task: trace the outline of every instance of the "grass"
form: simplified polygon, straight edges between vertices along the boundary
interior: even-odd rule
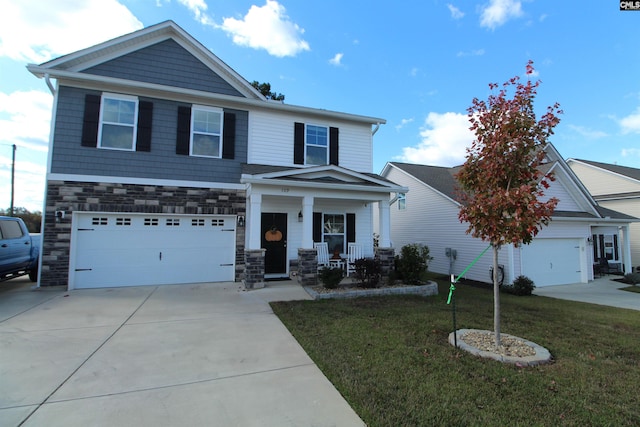
[[[640,293],[640,286],[632,285],[631,286],[620,288],[620,290],[637,293]]]
[[[530,340],[549,349],[555,359],[553,364],[529,368],[522,368],[476,357],[452,347],[446,339],[453,329],[451,306],[446,305],[449,285],[446,279],[438,284],[440,293],[437,297],[398,296],[336,300],[281,302],[272,303],[272,308],[319,367],[368,426],[432,426],[441,425],[472,426],[583,426],[587,425],[608,426],[638,425],[640,421],[640,406],[637,387],[640,382],[640,316],[637,311],[612,308],[535,296],[523,297],[501,294],[502,332]],[[493,293],[487,288],[459,285],[455,291],[457,328],[493,329]]]

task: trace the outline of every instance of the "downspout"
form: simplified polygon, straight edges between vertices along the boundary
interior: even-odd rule
[[[52,83],[51,82],[49,73],[45,73],[44,76],[45,81],[50,91],[54,96],[56,95],[56,91]]]

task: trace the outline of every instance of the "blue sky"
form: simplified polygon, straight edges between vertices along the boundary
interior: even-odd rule
[[[559,101],[564,113],[552,141],[564,158],[579,158],[640,168],[640,11],[620,11],[618,1],[464,0],[412,0],[399,2],[326,0],[321,1],[283,0],[224,1],[218,0],[0,0],[0,207],[9,207],[12,144],[16,144],[15,205],[42,211],[52,98],[45,83],[26,71],[27,63],[39,63],[171,18],[246,79],[272,83],[272,90],[285,94],[287,103],[384,118],[388,121],[374,136],[374,172],[379,173],[388,160],[447,166],[460,164],[474,136],[469,133],[466,111],[474,97],[487,99],[489,82],[501,83],[524,72],[527,61],[533,59],[537,78],[542,81],[535,107],[541,114],[547,106]]]

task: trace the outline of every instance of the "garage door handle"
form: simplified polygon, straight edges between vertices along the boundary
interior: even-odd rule
[[[159,259],[161,262],[162,258],[162,252],[160,252],[159,255]]]
[[[553,265],[551,262],[550,264],[550,269],[554,268],[553,267]]]

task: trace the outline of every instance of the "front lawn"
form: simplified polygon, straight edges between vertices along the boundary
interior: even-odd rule
[[[535,296],[523,297],[501,294],[502,332],[530,340],[547,348],[555,358],[555,363],[531,368],[521,368],[475,357],[450,345],[447,338],[452,329],[451,306],[446,305],[449,283],[439,282],[440,295],[433,297],[402,296],[272,303],[273,310],[368,426],[432,426],[439,425],[516,426],[595,425],[620,426],[640,424],[640,316],[639,312]],[[486,288],[458,285],[456,292],[457,328],[492,329],[493,315],[492,292]]]

